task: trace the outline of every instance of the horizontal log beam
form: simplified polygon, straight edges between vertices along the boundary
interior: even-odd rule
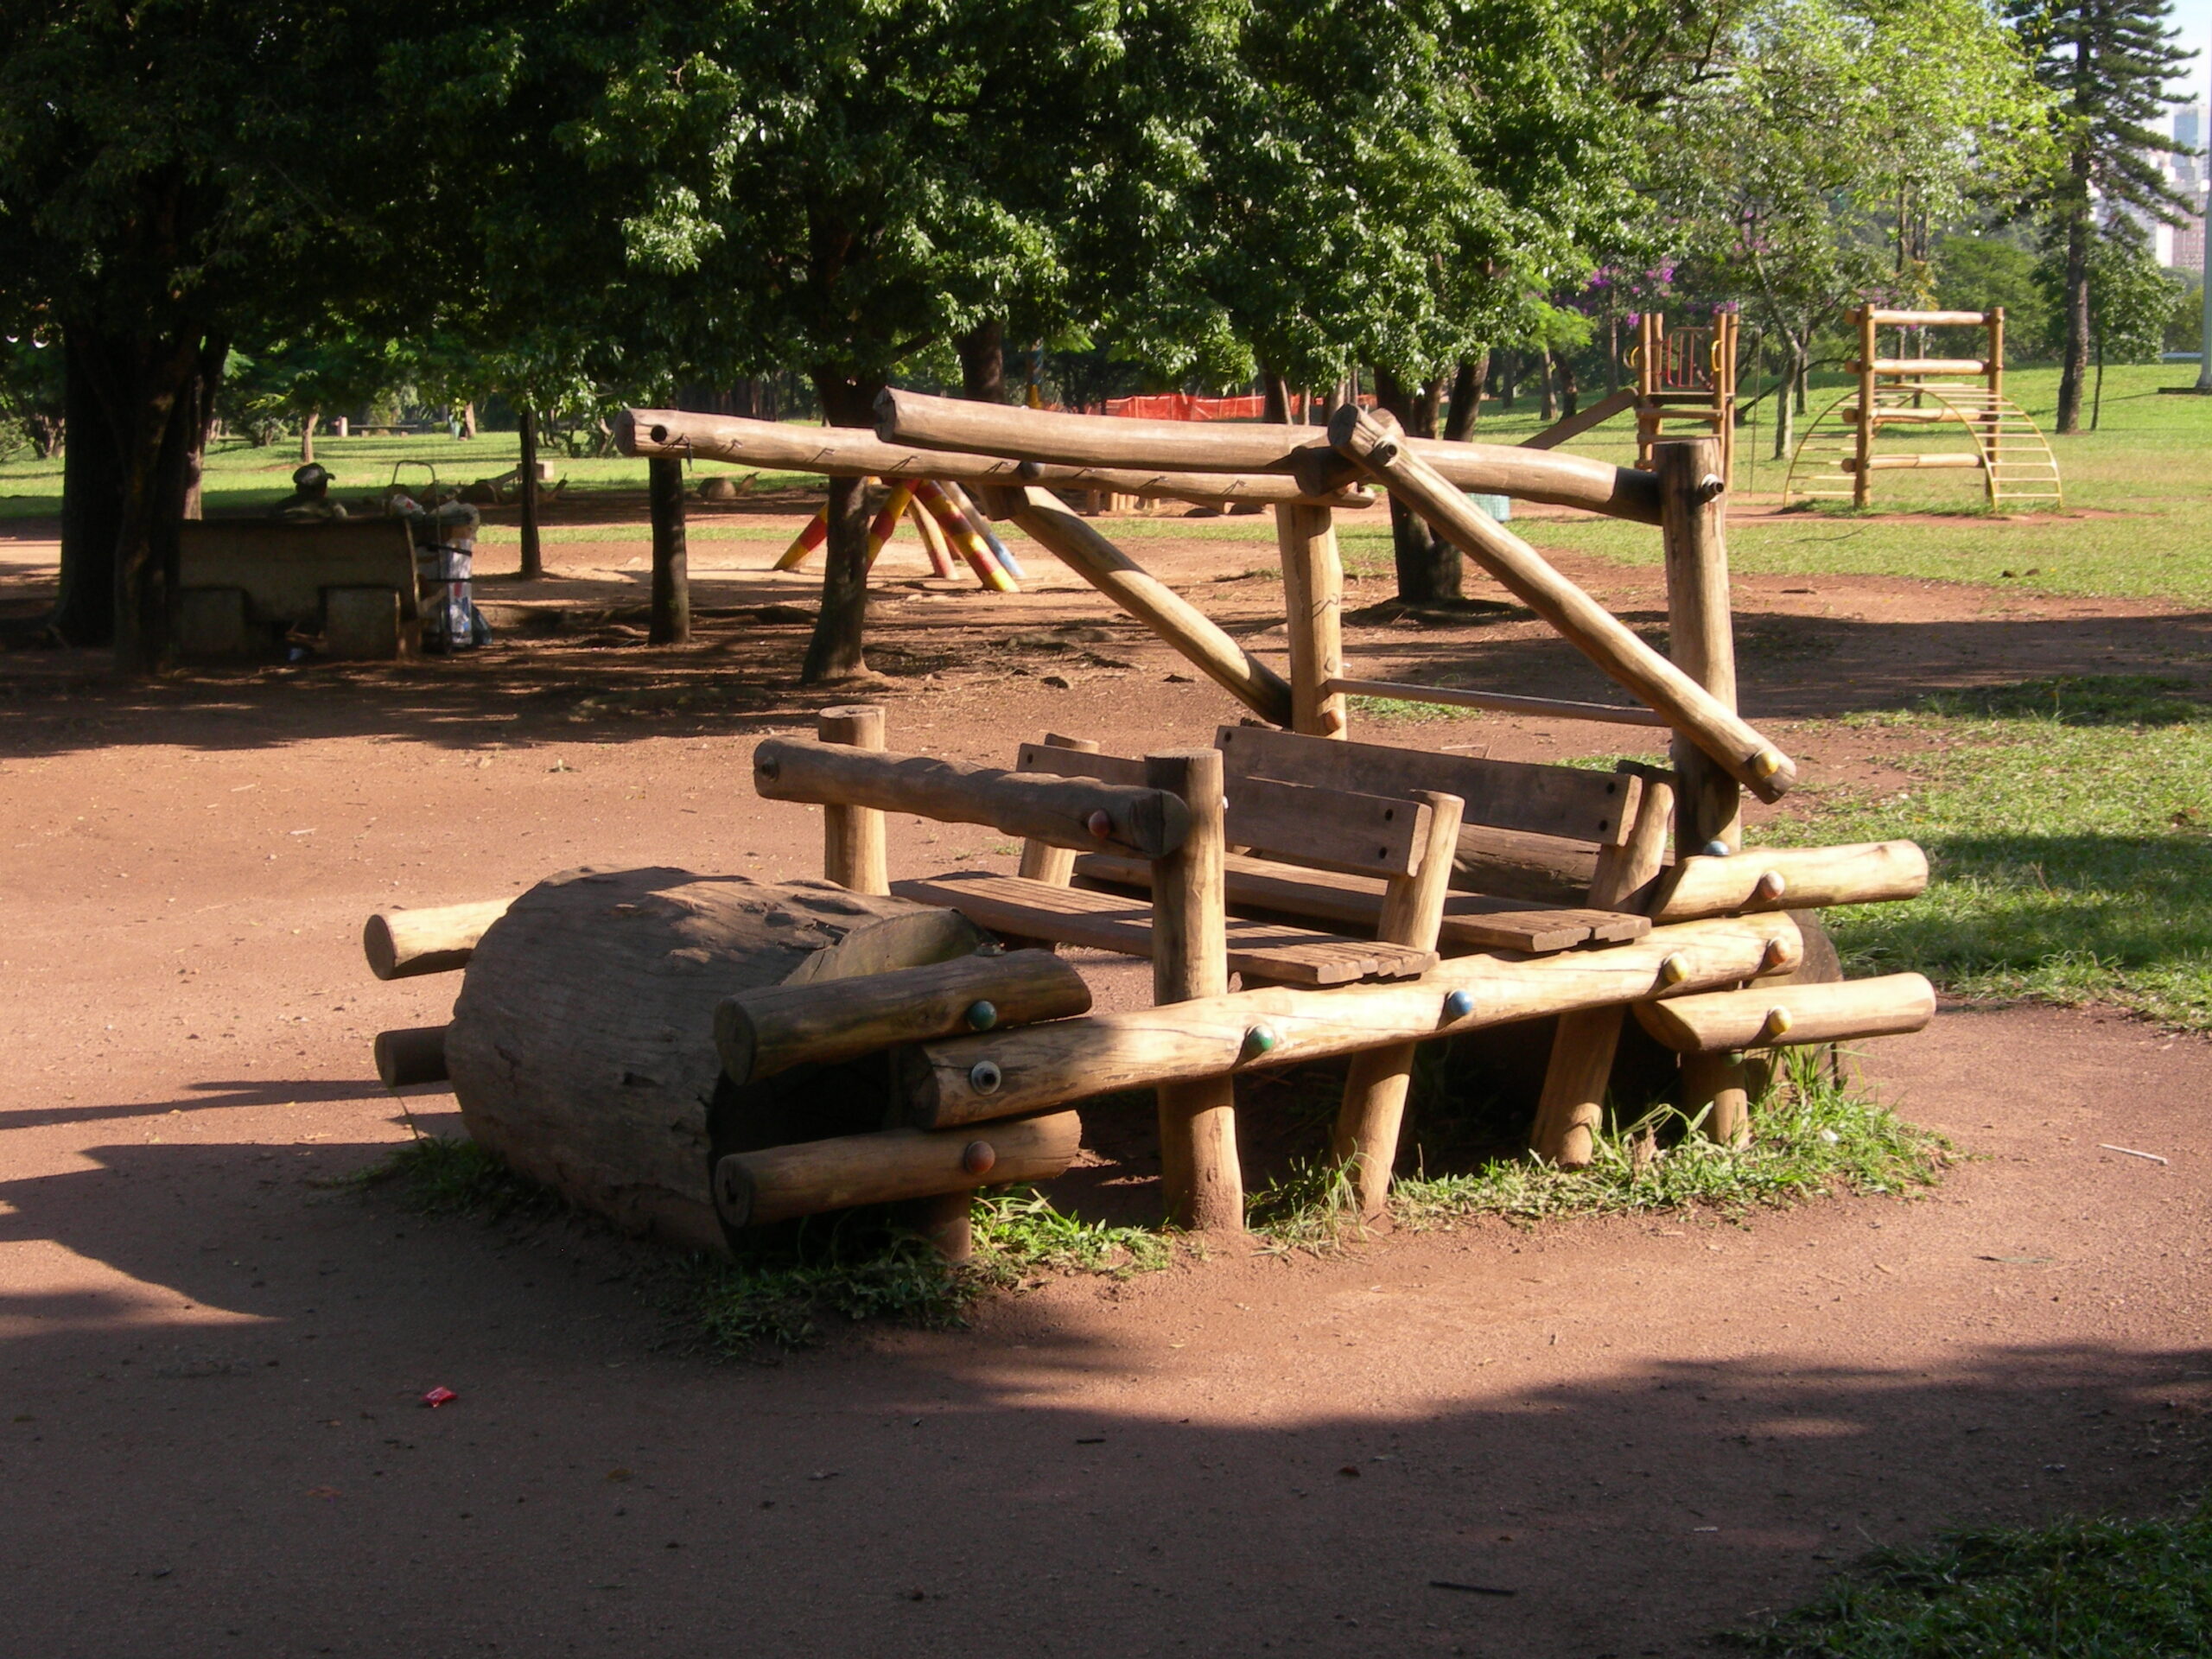
[[[758,1226],[824,1211],[972,1190],[983,1185],[1050,1179],[1065,1172],[1080,1147],[1080,1120],[1074,1112],[993,1124],[982,1135],[971,1130],[932,1132],[903,1128],[725,1155],[715,1168],[714,1193],[717,1213],[732,1227]]]
[[[841,476],[947,480],[979,486],[1038,484],[1055,488],[1096,490],[1202,505],[1289,502],[1357,510],[1374,505],[1380,497],[1359,486],[1310,493],[1295,478],[1278,474],[1223,474],[1041,465],[997,455],[965,454],[882,442],[871,432],[856,429],[810,427],[669,410],[631,409],[616,416],[615,438],[620,453],[634,456],[715,460],[737,464]]]
[[[1163,857],[1181,846],[1189,818],[1183,801],[1166,791],[1005,771],[931,757],[863,750],[804,739],[771,739],[756,746],[753,766],[755,791],[763,798],[911,813],[940,822],[976,823],[1080,851],[1104,851],[1117,847],[1147,858]]]
[[[372,913],[365,925],[362,941],[365,956],[374,976],[383,981],[458,970],[465,967],[481,935],[508,910],[511,899]]]
[[[445,1050],[448,1027],[439,1026],[397,1029],[378,1033],[373,1042],[373,1059],[379,1080],[388,1090],[449,1080]]]
[[[1666,719],[1651,710],[1629,707],[1505,694],[1465,688],[1433,687],[1387,681],[1338,678],[1329,682],[1329,690],[1349,695],[1581,721],[1665,728]]]
[[[1905,973],[1864,980],[1748,988],[1635,1005],[1638,1020],[1656,1041],[1680,1053],[1719,1053],[1751,1048],[1819,1044],[1915,1032],[1926,1027],[1936,1007],[1930,982],[1916,973]]]
[[[1287,680],[1246,650],[1210,618],[1124,554],[1116,544],[1047,491],[1029,486],[1016,495],[1013,522],[1068,567],[1268,722],[1287,728],[1293,721],[1293,694]]]
[[[1871,367],[1874,374],[1908,375],[1951,374],[1980,376],[1987,373],[1991,365],[1985,359],[1878,359],[1872,360]],[[1853,360],[1846,365],[1847,372],[1855,375],[1866,372],[1860,361]]]
[[[763,988],[730,996],[717,1007],[713,1035],[727,1075],[741,1087],[804,1064],[833,1065],[898,1045],[1033,1023],[1087,1013],[1092,1004],[1090,990],[1077,971],[1047,951],[1026,950],[817,982]]]
[[[1869,472],[1934,469],[1980,469],[1984,465],[1983,458],[1979,453],[1953,452],[1873,456],[1869,458],[1867,466]],[[1855,473],[1859,465],[1856,456],[1845,456],[1840,461],[1840,470],[1847,474]]]
[[[1926,891],[1929,873],[1925,852],[1909,839],[1826,847],[1747,850],[1727,857],[1693,855],[1681,860],[1660,880],[1660,898],[1650,912],[1656,921],[1669,923],[1756,910],[1798,909],[1910,899]]]
[[[1984,327],[1995,319],[1996,314],[1964,311],[1916,311],[1887,308],[1875,308],[1869,318],[1877,326],[1935,327]]]
[[[1656,930],[1635,942],[1524,961],[1477,955],[1443,962],[1416,981],[1305,990],[1270,988],[1070,1020],[992,1037],[951,1039],[909,1050],[903,1084],[913,1122],[935,1128],[1031,1112],[1100,1094],[1314,1060],[1546,1015],[1721,987],[1766,972],[1789,971],[1802,958],[1802,939],[1794,920],[1778,916],[1713,920]]]
[[[939,397],[892,389],[878,401],[878,435],[887,443],[1007,456],[1033,462],[1191,473],[1274,474],[1300,478],[1306,483],[1340,472],[1324,437],[1316,428],[1247,423],[1178,423],[1086,416]],[[1410,439],[1407,442],[1458,488],[1575,507],[1653,524],[1658,523],[1658,492],[1655,476],[1583,456],[1512,446]]]
[[[1781,750],[1709,691],[1647,645],[1601,604],[1558,572],[1524,541],[1478,510],[1431,467],[1355,406],[1346,406],[1332,422],[1330,434],[1338,448],[1479,564],[1634,696],[1664,716],[1666,723],[1764,801],[1777,800],[1796,779],[1796,767]]]

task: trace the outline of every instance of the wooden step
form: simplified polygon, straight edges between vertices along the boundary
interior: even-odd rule
[[[1452,893],[1447,898],[1438,944],[1446,955],[1484,950],[1506,950],[1535,955],[1552,954],[1586,944],[1618,943],[1641,938],[1651,926],[1644,917],[1610,911],[1560,906],[1535,906],[1474,893]],[[1231,909],[1262,911],[1370,930],[1377,925],[1383,904],[1383,883],[1370,879],[1294,868],[1232,854],[1224,861],[1225,891]],[[1112,855],[1084,855],[1076,861],[1077,879],[1148,892],[1152,868],[1146,861]]]
[[[1151,906],[1146,901],[984,872],[961,872],[892,883],[896,896],[955,910],[991,931],[1148,958],[1152,953]],[[1370,941],[1346,938],[1294,925],[1230,918],[1227,929],[1228,966],[1234,972],[1288,985],[1327,986],[1370,979],[1415,978],[1436,964],[1437,954]]]

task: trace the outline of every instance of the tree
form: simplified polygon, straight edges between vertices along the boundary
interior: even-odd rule
[[[2092,239],[2087,257],[2089,345],[2095,369],[2089,429],[2100,425],[2103,372],[2107,362],[2145,363],[2158,361],[2177,300],[2187,291],[2187,283],[2158,265],[2150,237],[2140,224],[2126,215],[2114,215]],[[2046,298],[2045,315],[2063,324],[2068,263],[2065,245],[2051,247],[2035,271]]]
[[[2044,156],[2045,105],[2013,36],[1975,0],[1764,0],[1743,15],[1719,72],[1702,79],[1662,111],[1649,130],[1656,185],[1679,219],[1693,283],[1742,298],[1747,313],[1782,349],[1785,385],[1802,381],[1819,334],[1855,298],[1923,301],[1931,279],[1914,226],[1955,219],[1979,194],[2019,181]],[[1789,399],[1777,399],[1777,455],[1789,448]]]
[[[2028,194],[2025,206],[2040,224],[2046,243],[2061,261],[2057,306],[2063,333],[2056,431],[2077,432],[2094,331],[2090,292],[2100,217],[2126,210],[2177,225],[2193,205],[2167,184],[2155,158],[2182,148],[2153,126],[2170,101],[2164,89],[2196,56],[2176,46],[2168,0],[2012,0],[2007,10],[2032,53],[2036,76],[2057,100],[2060,156]]]
[[[372,72],[385,19],[369,5],[310,17],[276,0],[155,0],[128,9],[84,0],[9,0],[0,10],[0,319],[12,334],[32,321],[60,326],[67,355],[71,442],[65,500],[63,603],[55,625],[82,643],[84,625],[111,625],[118,666],[142,673],[157,665],[166,646],[176,526],[194,495],[214,386],[231,339],[245,323],[302,314],[308,295],[324,302],[382,283],[377,255],[396,245],[373,233],[378,207],[407,196],[389,175],[394,149],[373,143]],[[99,504],[66,498],[103,474],[117,493],[111,520]],[[112,585],[111,615],[84,597],[104,582]]]

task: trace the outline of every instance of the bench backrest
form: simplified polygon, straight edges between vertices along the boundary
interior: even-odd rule
[[[180,527],[180,587],[183,588],[236,588],[245,592],[251,614],[258,621],[320,626],[325,589],[334,588],[389,588],[398,593],[403,624],[420,619],[413,542],[404,521],[380,518],[321,522],[222,519],[188,521]]]
[[[1401,877],[1416,874],[1429,832],[1430,808],[1412,799],[1230,772],[1224,778],[1226,840],[1279,861],[1351,874]],[[1142,760],[1047,744],[1027,744],[1019,750],[1016,770],[1140,786],[1146,781]]]

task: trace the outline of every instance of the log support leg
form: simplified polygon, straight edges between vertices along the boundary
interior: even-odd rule
[[[1189,830],[1181,849],[1154,864],[1153,912],[1154,1001],[1161,1005],[1226,994],[1228,985],[1225,933],[1224,772],[1218,749],[1174,751],[1146,758],[1146,783],[1182,797],[1189,813]],[[1163,1192],[1169,1223],[1198,1232],[1232,1234],[1243,1230],[1243,1193],[1235,1132],[1234,1078],[1224,1076],[1165,1084],[1157,1091]]]
[[[1740,1051],[1684,1055],[1681,1067],[1683,1113],[1693,1119],[1704,1111],[1703,1134],[1723,1146],[1739,1147],[1749,1141],[1748,1087],[1745,1064]]]
[[[972,1199],[969,1192],[962,1191],[906,1201],[894,1208],[895,1224],[917,1235],[950,1262],[967,1262],[973,1255]]]
[[[1332,1139],[1332,1156],[1351,1173],[1363,1224],[1384,1220],[1417,1046],[1408,1042],[1353,1055]],[[1422,791],[1412,798],[1430,807],[1429,833],[1415,874],[1394,879],[1387,886],[1378,939],[1427,951],[1435,949],[1465,807],[1460,797]]]
[[[1283,503],[1274,509],[1284,582],[1293,702],[1292,729],[1301,734],[1343,738],[1347,729],[1347,698],[1332,686],[1344,671],[1341,632],[1343,574],[1330,509]]]
[[[1058,847],[1033,838],[1023,842],[1018,874],[1025,878],[1062,887],[1071,885],[1076,855],[1072,849]],[[1102,748],[1098,741],[1046,734],[1045,745],[1081,753],[1096,753]]]
[[[1585,1167],[1593,1157],[1596,1137],[1602,1130],[1605,1092],[1618,1046],[1624,1010],[1611,1007],[1566,1014],[1559,1020],[1530,1142],[1536,1157],[1563,1167]],[[1672,772],[1624,762],[1619,771],[1636,779],[1637,797],[1621,840],[1601,849],[1591,892],[1592,906],[1643,912],[1648,906],[1675,832],[1676,801]]]
[[[824,878],[855,893],[880,896],[889,894],[884,813],[876,809],[848,805],[824,806]],[[817,722],[820,741],[880,752],[885,748],[885,712],[880,705],[852,705],[821,710]]]

